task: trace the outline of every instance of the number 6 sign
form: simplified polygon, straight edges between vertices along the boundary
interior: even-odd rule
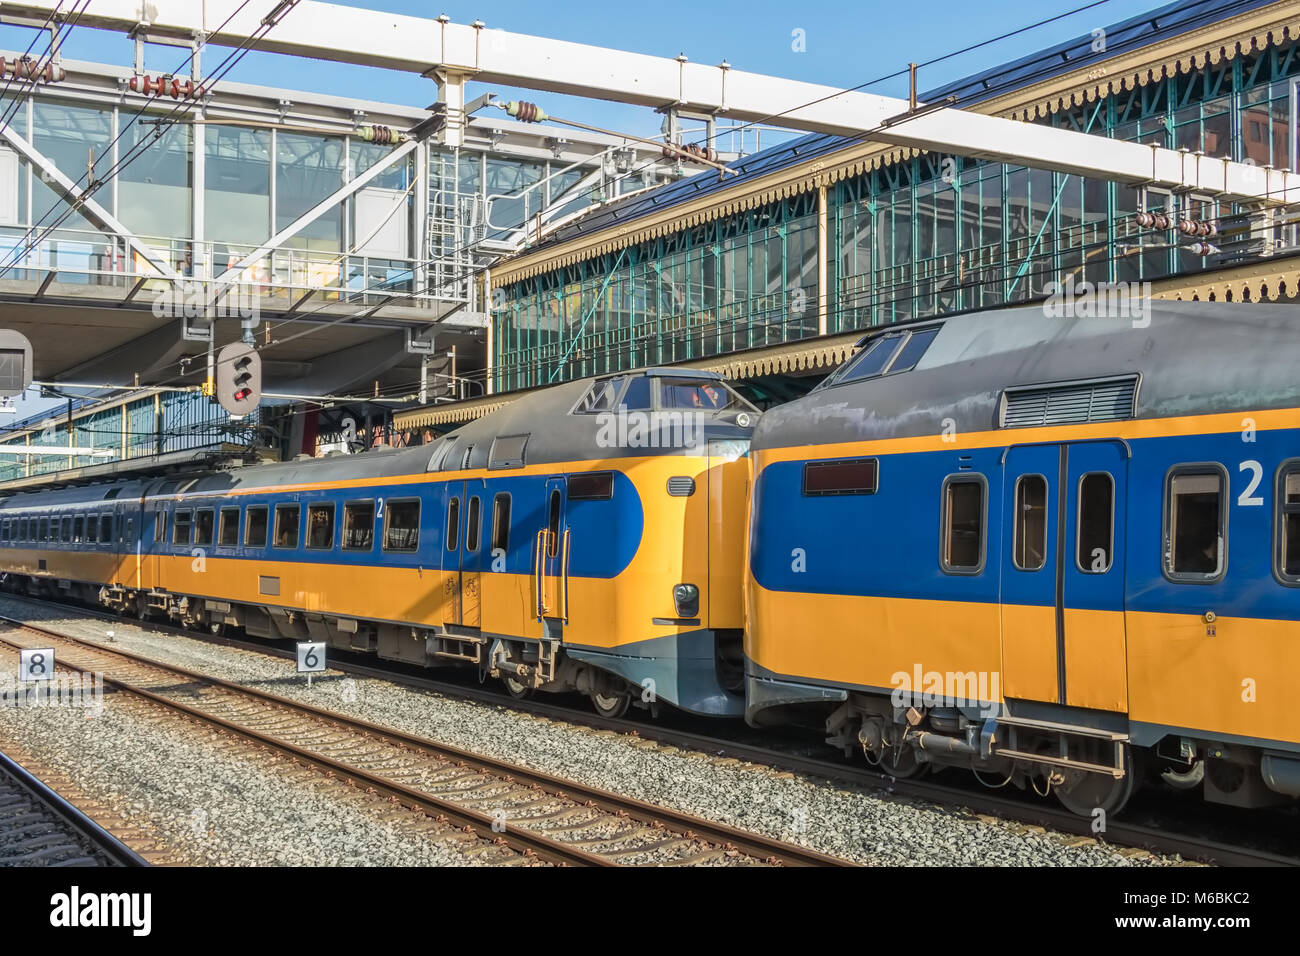
[[[300,642],[296,644],[297,650],[297,671],[301,673],[311,673],[322,672],[326,670],[326,644],[322,642]]]

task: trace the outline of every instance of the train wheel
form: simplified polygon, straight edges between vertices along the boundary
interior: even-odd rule
[[[1067,810],[1079,816],[1091,817],[1098,808],[1108,815],[1114,815],[1121,811],[1137,788],[1141,776],[1132,749],[1126,746],[1124,754],[1125,776],[1117,779],[1106,774],[1072,770],[1064,770],[1065,780],[1053,787],[1058,799]]]
[[[511,677],[503,677],[502,681],[508,694],[513,698],[517,700],[525,700],[532,697],[534,689],[530,686],[526,685]]]
[[[910,746],[897,746],[889,749],[877,768],[897,779],[906,779],[922,775],[929,768],[929,764],[920,762],[917,758],[916,753]]]
[[[632,697],[629,693],[617,693],[609,695],[593,692],[590,698],[594,708],[600,716],[611,719],[621,718],[627,711]]]

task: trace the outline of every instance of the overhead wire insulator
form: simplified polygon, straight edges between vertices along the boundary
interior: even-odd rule
[[[542,122],[550,119],[549,115],[537,104],[526,101],[510,101],[503,108],[508,115],[523,122]]]
[[[405,142],[411,137],[405,132],[388,126],[376,125],[365,125],[357,128],[357,134],[363,141],[386,145],[395,144]]]

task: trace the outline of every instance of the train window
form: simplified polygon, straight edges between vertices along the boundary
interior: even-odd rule
[[[268,518],[268,506],[251,506],[246,509],[244,545],[248,547],[262,548],[266,546],[267,540]]]
[[[100,527],[99,540],[103,543],[112,544],[112,515],[105,514],[100,516]],[[160,515],[160,519],[165,516]]]
[[[274,548],[289,549],[297,548],[298,544],[300,527],[300,508],[298,504],[280,504],[275,507]]]
[[[0,525],[0,541],[8,542],[10,539],[10,521],[6,518]]]
[[[907,332],[894,332],[881,337],[871,343],[845,366],[843,372],[834,377],[835,383],[852,381],[875,376],[881,374],[890,363],[903,340],[907,336]]]
[[[479,551],[481,532],[481,502],[479,496],[474,496],[469,499],[466,520],[466,551],[475,552]]]
[[[575,407],[575,413],[594,413],[614,410],[614,402],[626,376],[617,376],[612,378],[595,382]]]
[[[308,506],[307,529],[307,547],[311,549],[329,549],[333,547],[334,537],[335,505],[331,504],[313,504]]]
[[[188,545],[191,538],[192,514],[189,510],[175,512],[172,524],[172,543],[176,545]]]
[[[203,509],[195,512],[194,529],[194,537],[193,544],[201,546],[209,546],[213,543],[214,537],[215,514],[213,509]]]
[[[84,539],[86,543],[92,544],[97,543],[98,529],[98,515],[90,515],[85,520]]]
[[[832,461],[809,462],[805,464],[803,472],[803,496],[868,495],[878,491],[878,459],[869,458]]]
[[[49,522],[47,518],[40,518],[37,527],[36,541],[45,541],[48,535],[48,526]]]
[[[1222,469],[1212,466],[1176,468],[1170,475],[1167,483],[1164,535],[1164,563],[1166,575],[1173,580],[1206,581],[1220,577],[1224,571],[1226,535],[1226,510],[1223,506],[1225,479]]]
[[[940,330],[937,326],[929,329],[916,331],[912,333],[894,361],[888,367],[887,374],[891,375],[911,370],[921,359]]]
[[[345,502],[343,522],[343,550],[371,550],[373,546],[375,511],[374,501]]]
[[[493,499],[493,518],[491,538],[491,548],[493,552],[499,551],[504,552],[508,550],[511,503],[511,496],[507,493],[498,493]]]
[[[70,543],[72,531],[72,520],[71,516],[66,516],[61,519],[60,532],[60,541],[64,543]]]
[[[982,477],[959,476],[945,479],[942,496],[942,540],[941,557],[943,570],[950,573],[978,574],[982,569],[984,552],[985,486]]]
[[[461,464],[460,466],[461,470],[469,470],[470,464],[471,456],[475,446],[472,444],[466,447],[462,456]]]
[[[1037,571],[1045,565],[1047,541],[1047,503],[1048,485],[1045,477],[1040,475],[1024,475],[1018,479],[1016,486],[1013,562],[1016,568],[1027,571]]]
[[[1300,463],[1294,463],[1289,467],[1284,469],[1279,478],[1278,500],[1279,520],[1278,570],[1283,580],[1300,584]]]
[[[73,520],[73,526],[72,543],[80,543],[84,542],[85,534],[85,517],[78,515]]]
[[[559,542],[559,533],[562,503],[560,491],[557,489],[552,491],[549,502],[548,513],[548,528],[547,549],[549,556],[554,557],[558,554]]]
[[[453,497],[449,500],[445,541],[446,551],[455,552],[459,546],[459,509],[460,501],[459,497]]]
[[[417,550],[418,546],[420,511],[420,503],[418,499],[396,501],[389,501],[385,507],[383,547],[384,551],[413,552]]]
[[[572,475],[567,479],[568,495],[571,500],[607,500],[612,498],[613,490],[613,472],[596,472],[595,473]]]
[[[218,542],[220,546],[232,547],[238,545],[240,508],[236,507],[225,507],[220,510],[219,517]]]
[[[660,379],[660,407],[670,409],[697,409],[706,411],[721,410],[732,404],[731,394],[720,382],[704,381],[689,379],[666,379]]]
[[[529,435],[499,437],[494,439],[490,448],[488,470],[496,470],[522,467],[526,463],[525,451]]]
[[[1076,561],[1078,568],[1086,573],[1103,573],[1109,570],[1112,562],[1114,511],[1114,484],[1111,475],[1105,472],[1097,472],[1084,475],[1080,480],[1078,496],[1077,547]]]
[[[162,542],[165,538],[166,514],[164,505],[159,504],[155,506],[154,519],[154,542]]]
[[[643,375],[633,375],[618,400],[619,407],[623,409],[636,410],[651,410],[651,396],[650,379]]]

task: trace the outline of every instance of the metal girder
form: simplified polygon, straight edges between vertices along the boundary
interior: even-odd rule
[[[329,196],[282,229],[216,278],[218,283],[231,282],[245,269],[254,264],[336,205],[371,181],[396,162],[413,152],[418,146],[418,141],[410,140],[395,149],[364,172],[350,180]]]
[[[158,271],[161,277],[176,281],[180,277],[155,252],[143,243],[120,221],[92,198],[80,198],[80,192],[75,183],[27,140],[16,132],[10,124],[0,125],[0,136],[31,163],[68,203],[77,207],[84,216],[99,228],[120,238],[127,243],[129,247]]]
[[[1300,202],[1300,175],[947,108],[904,119],[908,101],[702,64],[429,19],[308,0],[299,0],[269,34],[252,45],[262,51],[528,88],[656,107],[663,107],[841,135],[868,137],[881,142],[1078,174],[1125,183],[1201,193],[1235,201]],[[143,30],[147,35],[186,39],[230,21],[206,42],[226,46],[243,44],[258,32],[264,14],[250,5],[240,11],[240,0],[155,0],[144,6],[137,0],[98,0],[78,24],[118,31]],[[21,0],[4,6],[9,13],[50,14],[58,0]]]

